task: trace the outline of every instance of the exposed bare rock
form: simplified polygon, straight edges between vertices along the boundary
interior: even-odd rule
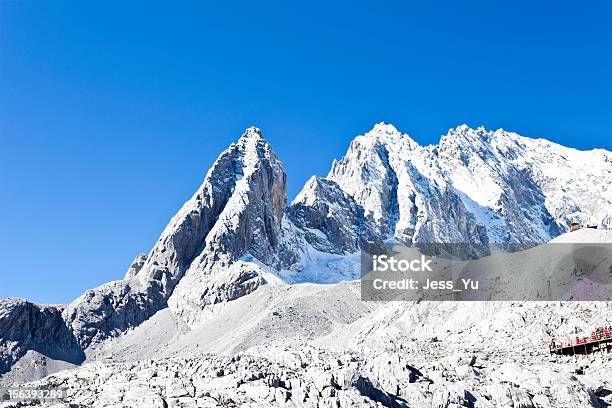
[[[148,258],[146,254],[142,253],[141,253],[133,260],[132,264],[126,273],[124,279],[128,280],[134,277],[141,270],[145,263],[147,259]]]
[[[166,306],[160,286],[156,281],[145,287],[130,281],[121,280],[111,282],[87,291],[63,310],[63,317],[77,339],[82,349],[86,349],[93,343],[98,343],[109,337],[119,335],[127,330],[140,324],[157,311]]]
[[[67,361],[76,364],[81,363],[84,359],[84,355],[72,333],[66,325],[61,315],[61,308],[54,306],[39,306],[20,299],[7,299],[0,302],[0,375],[5,372],[29,350],[34,350],[50,358]]]
[[[67,307],[63,315],[83,348],[87,348],[94,342],[118,335],[130,328],[138,325],[166,305],[171,294],[177,292],[171,303],[176,313],[190,320],[189,314],[197,312],[207,305],[231,300],[249,293],[263,283],[257,263],[235,263],[245,256],[249,256],[261,263],[275,268],[288,267],[299,260],[295,245],[290,248],[291,238],[283,234],[283,221],[286,204],[285,193],[286,176],[282,164],[258,129],[250,127],[238,141],[221,154],[209,171],[201,187],[172,219],[148,256],[141,254],[136,258],[123,281],[112,282],[89,291]],[[175,292],[175,286],[186,275],[183,283]]]
[[[489,407],[533,408],[552,407],[584,408],[605,406],[606,402],[599,398],[586,379],[579,378],[553,364],[534,364],[525,368],[493,361],[468,375],[462,375],[457,368],[428,364],[415,367],[410,364],[410,355],[394,352],[375,352],[367,356],[352,352],[336,353],[304,345],[299,350],[268,346],[264,349],[254,349],[249,352],[228,356],[201,354],[193,358],[162,358],[122,363],[99,362],[85,365],[77,370],[57,373],[32,385],[57,386],[67,388],[69,392],[64,404],[79,407],[102,407],[120,404],[125,407],[162,406],[206,407],[212,406],[323,407],[422,407],[426,408]],[[608,382],[610,374],[604,374],[605,365],[598,361],[593,368],[594,376],[602,373]]]
[[[376,227],[365,216],[363,208],[355,202],[353,198],[342,190],[335,182],[313,176],[306,184],[303,189],[289,207],[288,214],[293,223],[303,231],[306,241],[319,251],[336,254],[347,254],[355,252],[368,243],[377,243],[382,242],[381,236],[377,233]]]
[[[192,262],[185,276],[177,286],[169,302],[173,311],[189,322],[197,320],[199,311],[206,306],[220,302],[232,300],[249,293],[256,289],[264,281],[260,276],[262,264],[275,269],[287,268],[299,261],[299,249],[292,244],[291,230],[283,225],[286,203],[285,191],[286,177],[282,163],[257,129],[249,129],[236,144],[231,146],[226,153],[232,156],[235,183],[232,194],[203,242],[203,249]]]

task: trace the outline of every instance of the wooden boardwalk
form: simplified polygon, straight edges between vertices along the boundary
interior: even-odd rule
[[[552,354],[565,355],[583,355],[597,353],[608,353],[612,352],[612,330],[609,328],[602,327],[593,332],[589,337],[577,337],[573,340],[557,342],[553,341],[549,346],[550,352]]]

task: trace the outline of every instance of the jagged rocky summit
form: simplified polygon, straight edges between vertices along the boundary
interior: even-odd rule
[[[343,159],[334,163],[328,177],[354,198],[373,217],[382,235],[392,236],[403,242],[465,242],[525,244],[546,242],[565,231],[571,222],[589,223],[607,227],[611,221],[612,193],[608,188],[612,175],[612,154],[606,150],[578,151],[541,139],[532,139],[502,130],[491,132],[483,128],[473,129],[463,125],[449,131],[437,145],[421,147],[407,135],[399,133],[393,126],[381,123],[365,134],[354,139]]]
[[[344,157],[335,162],[326,178],[312,177],[288,207],[285,191],[287,177],[282,163],[258,128],[248,128],[239,140],[220,155],[206,175],[203,184],[172,219],[149,254],[138,255],[122,280],[111,282],[88,291],[66,307],[42,307],[12,300],[0,303],[0,373],[6,371],[29,350],[47,347],[43,352],[58,355],[55,349],[69,349],[71,361],[78,362],[89,348],[139,325],[160,310],[168,307],[173,314],[193,328],[203,321],[207,306],[237,299],[254,291],[267,282],[335,282],[358,277],[357,253],[364,244],[393,240],[409,244],[431,242],[528,245],[545,242],[565,231],[570,222],[593,223],[605,227],[612,226],[612,191],[608,188],[612,177],[612,154],[605,150],[579,151],[539,139],[532,139],[501,130],[493,132],[461,126],[453,129],[436,145],[422,147],[390,125],[381,123],[365,134],[355,138]]]

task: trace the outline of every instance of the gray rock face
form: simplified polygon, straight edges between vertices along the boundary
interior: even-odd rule
[[[366,218],[363,208],[359,205],[333,181],[316,177],[312,177],[301,191],[288,209],[288,216],[295,225],[303,231],[306,241],[316,249],[323,252],[335,254],[347,254],[357,252],[364,244],[381,242],[381,237],[372,222]]]
[[[128,280],[134,277],[142,268],[145,264],[147,260],[148,256],[144,253],[140,253],[134,260],[132,264],[128,270],[125,275],[124,280]]]
[[[258,268],[250,264],[236,263],[242,256],[250,256],[267,265],[278,268],[290,265],[298,260],[298,255],[287,244],[288,240],[283,232],[283,220],[286,203],[285,192],[286,176],[282,163],[257,128],[249,128],[238,141],[221,154],[207,174],[202,186],[171,220],[148,256],[142,254],[137,257],[127,272],[124,280],[107,284],[89,291],[67,307],[64,316],[83,348],[136,326],[164,307],[181,279],[186,280],[176,292],[175,300],[171,303],[178,314],[187,318],[187,309],[196,313],[206,305],[231,300],[249,293],[263,283]]]
[[[276,269],[287,268],[300,260],[295,243],[297,239],[285,219],[286,198],[285,194],[286,176],[283,165],[261,134],[258,129],[249,129],[236,144],[231,146],[226,153],[232,157],[230,161],[235,177],[231,195],[205,239],[201,253],[193,260],[185,276],[178,285],[169,301],[169,305],[175,313],[189,322],[196,320],[202,308],[208,305],[237,298],[255,290],[263,281],[260,275],[262,265]]]
[[[239,180],[243,179],[244,167],[244,145],[248,139],[260,137],[258,129],[252,128],[246,131],[240,142],[231,146],[219,156],[207,174],[203,183],[190,200],[186,202],[164,230],[137,276],[142,283],[147,284],[152,280],[161,282],[166,299],[176,284],[190,267],[195,258],[202,253],[207,244],[206,239],[233,195],[234,191]]]
[[[0,302],[0,374],[5,372],[20,358],[29,350],[37,351],[51,358],[78,364],[84,360],[84,355],[78,343],[62,318],[60,308],[53,306],[39,306],[20,299],[8,299]]]
[[[232,157],[228,160],[236,178],[232,187],[231,194],[224,207],[219,213],[215,224],[205,239],[203,252],[189,265],[192,270],[203,270],[220,260],[235,261],[248,253],[265,264],[275,267],[285,266],[293,261],[283,253],[278,253],[283,244],[282,225],[286,204],[285,188],[286,178],[283,164],[273,151],[258,129],[250,128],[240,139],[237,144],[231,146],[221,157]],[[219,177],[215,175],[211,175],[211,181]]]
[[[357,203],[364,207],[377,226],[383,236],[392,235],[398,221],[399,209],[397,193],[398,183],[397,175],[389,161],[389,150],[381,141],[372,139],[364,143],[355,138],[351,143],[345,156],[339,161],[334,161],[332,168],[327,178],[337,183],[341,188],[355,199]],[[410,139],[405,138],[406,148],[409,149],[413,147]]]
[[[72,303],[66,307],[62,315],[81,347],[85,349],[94,343],[98,343],[107,338],[118,335],[129,329],[138,325],[166,305],[162,293],[162,288],[154,283],[146,287],[122,280],[110,282],[101,286],[87,291]]]

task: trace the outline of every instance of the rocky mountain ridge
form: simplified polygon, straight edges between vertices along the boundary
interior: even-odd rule
[[[342,159],[334,163],[327,178],[312,178],[288,207],[286,203],[284,166],[258,128],[248,128],[239,140],[220,155],[207,174],[201,187],[172,219],[149,254],[138,254],[123,280],[111,282],[86,292],[65,308],[46,308],[4,300],[0,305],[0,357],[0,373],[5,372],[29,350],[40,348],[36,333],[43,329],[58,334],[43,341],[52,349],[68,343],[76,364],[89,349],[140,325],[167,306],[173,315],[194,329],[206,319],[206,308],[248,295],[265,283],[314,281],[328,283],[358,277],[356,253],[364,243],[394,240],[408,243],[433,242],[513,243],[526,244],[545,242],[560,234],[570,221],[593,222],[609,227],[612,210],[612,192],[608,188],[612,175],[612,153],[602,150],[581,152],[541,140],[530,139],[500,130],[493,132],[461,126],[449,132],[438,145],[422,147],[390,125],[378,124],[369,132],[355,139]],[[30,330],[16,330],[25,324],[35,325]],[[16,313],[16,304],[29,310]]]
[[[333,180],[362,206],[375,222],[382,235],[407,243],[461,242],[517,244],[526,246],[546,242],[565,231],[571,222],[595,224],[605,228],[609,227],[612,208],[612,191],[608,188],[612,176],[612,154],[605,150],[580,151],[564,147],[542,139],[532,139],[499,129],[493,132],[481,128],[473,129],[463,125],[449,131],[438,144],[423,147],[391,125],[381,123],[352,142],[345,156],[334,163],[327,178]]]

